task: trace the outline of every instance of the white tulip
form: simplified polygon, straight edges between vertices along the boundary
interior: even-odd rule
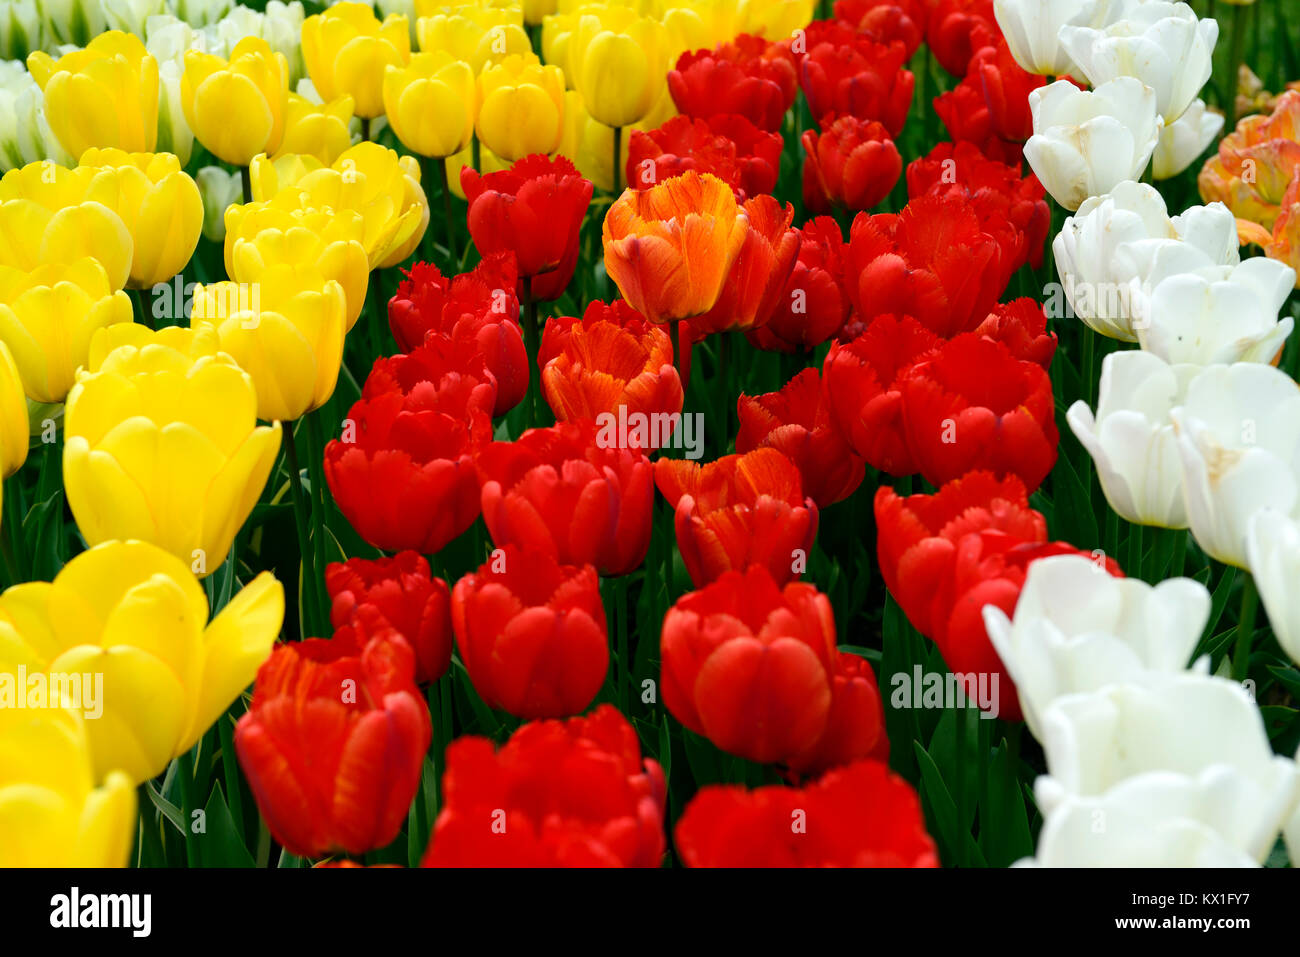
[[[1134,78],[1124,77],[1102,84],[1092,91],[1082,91],[1068,81],[1059,81],[1029,93],[1034,133],[1024,147],[1025,158],[1046,189],[1063,207],[1075,211],[1088,197],[1106,194],[1125,181],[1139,179],[1148,164],[1160,136],[1162,122],[1157,114],[1155,92]]]
[[[1153,179],[1164,180],[1177,176],[1189,167],[1219,137],[1225,122],[1224,115],[1209,111],[1203,101],[1198,99],[1175,121],[1165,125],[1153,156]]]
[[[1142,348],[1170,362],[1203,365],[1239,362],[1270,362],[1294,327],[1294,319],[1288,316],[1279,319],[1279,313],[1295,286],[1296,271],[1283,262],[1258,256],[1233,267],[1222,266],[1186,271],[1159,280],[1150,295],[1144,322],[1134,323]]]
[[[1149,674],[1093,692],[1060,698],[1043,713],[1043,743],[1049,772],[1034,783],[1036,800],[1046,819],[1073,799],[1103,798],[1117,793],[1117,804],[1129,808],[1145,807],[1152,818],[1197,820],[1254,861],[1263,862],[1300,801],[1300,773],[1292,759],[1274,755],[1258,708],[1249,693],[1237,682],[1204,674]]]
[[[1267,364],[1240,363],[1229,366],[1212,366],[1199,373],[1189,384],[1184,404],[1170,411],[1179,449],[1189,526],[1197,543],[1213,559],[1242,568],[1248,567],[1246,552],[1247,529],[1254,513],[1265,506],[1295,517],[1300,503],[1300,387],[1281,371]]]
[[[1154,187],[1126,180],[1106,195],[1088,198],[1073,216],[1067,218],[1053,242],[1054,257],[1062,283],[1062,290],[1074,314],[1100,334],[1125,341],[1138,341],[1134,325],[1145,320],[1147,292],[1152,278],[1173,271],[1219,265],[1235,265],[1240,261],[1235,217],[1219,202],[1206,207],[1194,207],[1171,219],[1161,195]]]
[[[1066,695],[1093,691],[1106,685],[1151,671],[1184,672],[1211,611],[1209,593],[1200,583],[1186,578],[1169,579],[1154,588],[1138,579],[1112,577],[1086,557],[1075,555],[1043,558],[1031,564],[1012,619],[993,604],[982,608],[987,634],[1016,688],[1028,728],[1038,738],[1041,733],[1041,715],[1053,702]]]
[[[146,20],[150,17],[162,15],[165,10],[164,0],[100,0],[101,5],[107,28],[132,33],[144,39]]]
[[[182,166],[187,164],[192,153],[194,137],[184,113],[181,94],[181,81],[184,68],[173,61],[159,63],[159,99],[157,151],[174,153],[178,158]]]
[[[1112,13],[1113,21],[1103,27],[1067,25],[1062,27],[1059,34],[1061,45],[1095,87],[1121,77],[1135,78],[1155,90],[1158,112],[1168,124],[1178,119],[1192,104],[1210,77],[1213,51],[1218,37],[1218,24],[1212,17],[1200,21],[1187,3],[1161,2],[1157,0],[1124,0],[1122,6]]]
[[[225,223],[225,214],[229,207],[242,201],[242,182],[240,172],[229,172],[217,165],[200,168],[195,176],[204,207],[203,233],[208,239],[219,243],[224,242],[226,230]]]
[[[1248,524],[1246,548],[1248,563],[1271,626],[1280,646],[1295,662],[1300,663],[1300,595],[1296,590],[1300,577],[1300,523],[1294,518],[1265,507],[1254,514]]]
[[[43,93],[20,61],[0,61],[0,173],[43,160],[51,160],[61,165],[72,166],[75,162],[62,146],[50,128],[44,112]]]
[[[1034,857],[1017,862],[1015,866],[1068,867],[1257,867],[1258,862],[1215,831],[1214,795],[1198,788],[1181,775],[1153,772],[1121,782],[1100,797],[1068,797],[1045,818]]]
[[[1058,76],[1074,72],[1075,65],[1060,43],[1059,34],[1061,27],[1067,24],[1101,26],[1112,0],[994,0],[995,17],[1018,64],[1029,73],[1047,76]]]
[[[1113,511],[1131,523],[1175,529],[1187,528],[1181,463],[1169,411],[1182,403],[1188,383],[1201,369],[1190,365],[1170,366],[1157,356],[1136,350],[1112,353],[1103,359],[1096,416],[1084,400],[1077,400],[1066,412],[1067,423],[1095,463],[1102,489]]]
[[[0,60],[24,60],[28,53],[41,48],[43,38],[40,14],[36,5],[36,0],[10,0],[0,10]]]
[[[40,11],[46,44],[70,44],[82,47],[105,30],[105,21],[100,0],[36,0]]]
[[[147,50],[158,62],[160,66],[171,61],[183,70],[185,53],[193,48],[210,53],[201,42],[201,32],[185,22],[169,15],[150,16],[146,21],[145,32],[145,45]]]
[[[168,11],[176,17],[196,27],[202,27],[217,22],[228,14],[235,5],[235,0],[167,0]]]

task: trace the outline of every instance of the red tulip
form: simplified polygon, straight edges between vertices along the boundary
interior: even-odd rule
[[[451,606],[456,645],[474,688],[487,704],[523,719],[561,717],[585,710],[602,686],[608,666],[606,623],[595,567],[559,565],[549,554],[508,544],[497,548],[483,566],[461,578],[452,589]]]
[[[965,82],[976,82],[988,107],[993,131],[1004,140],[1024,142],[1034,133],[1028,99],[1031,92],[1047,85],[1048,78],[1030,73],[1021,68],[1011,53],[1008,44],[1000,35],[973,53]]]
[[[855,654],[837,652],[833,673],[831,706],[824,732],[811,747],[786,762],[790,770],[804,776],[818,774],[863,758],[887,762],[889,754],[889,740],[885,730],[883,704],[875,676],[868,661]]]
[[[736,440],[736,451],[743,454],[759,447],[772,447],[785,454],[800,470],[804,491],[821,509],[847,498],[856,490],[864,478],[865,466],[833,426],[818,370],[811,367],[800,372],[777,392],[754,397],[742,394],[738,402],[739,430]]]
[[[428,563],[420,554],[405,550],[394,557],[371,560],[352,558],[343,563],[331,563],[326,569],[325,580],[332,603],[331,622],[336,629],[346,626],[367,608],[376,612],[410,644],[416,655],[415,681],[423,684],[435,681],[448,671],[453,640],[450,613],[450,593],[446,582],[431,575]]]
[[[422,408],[443,411],[460,418],[468,416],[471,410],[477,410],[488,416],[492,414],[497,396],[497,383],[475,342],[464,339],[456,340],[432,331],[422,344],[407,353],[376,359],[362,390],[362,399],[369,400],[387,393],[396,393]]]
[[[971,59],[975,52],[992,40],[1001,36],[993,10],[993,0],[928,0],[930,7],[927,28],[927,42],[940,65],[955,77],[965,77]]]
[[[481,175],[468,165],[461,170],[461,183],[469,205],[468,226],[475,245],[483,256],[509,251],[514,253],[520,278],[518,289],[521,301],[527,295],[534,301],[549,301],[558,298],[570,281],[577,261],[581,226],[594,188],[563,155],[552,160],[539,153],[519,160],[507,170]]]
[[[764,132],[741,114],[715,114],[707,120],[680,115],[673,117],[656,129],[648,131],[634,130],[629,141],[625,173],[627,185],[635,189],[646,189],[662,181],[690,170],[716,175],[733,187],[738,201],[774,191],[779,173],[783,142],[780,133]]]
[[[389,304],[389,323],[400,350],[407,352],[422,344],[430,331],[476,344],[498,385],[493,415],[501,415],[518,404],[528,390],[528,360],[519,323],[519,302],[516,295],[517,274],[512,253],[487,256],[472,272],[447,280],[433,264],[415,263]]]
[[[787,48],[752,35],[742,34],[730,42],[721,44],[714,50],[698,50],[682,54],[667,77],[668,88],[677,108],[682,114],[695,118],[707,119],[719,113],[734,113],[743,115],[759,128],[771,132],[780,131],[786,113],[794,101],[798,89],[794,59]]]
[[[767,323],[745,333],[750,342],[761,349],[786,352],[810,351],[836,333],[849,317],[850,304],[844,288],[844,241],[839,225],[832,217],[824,216],[808,221],[800,231],[801,239],[798,256],[784,291]]]
[[[1011,302],[998,304],[984,321],[974,332],[978,335],[1002,343],[1016,359],[1031,361],[1045,369],[1049,368],[1057,346],[1057,335],[1046,331],[1047,318],[1043,304],[1030,297],[1022,297]]]
[[[604,703],[589,715],[561,721],[538,721],[522,725],[498,751],[487,737],[462,737],[447,749],[447,770],[443,780],[444,803],[421,865],[427,867],[659,867],[665,848],[663,821],[666,787],[663,771],[653,759],[642,758],[636,733],[623,715]]]
[[[415,656],[408,644],[389,629],[365,638],[346,627],[333,640],[313,639],[277,646],[258,672],[250,707],[238,722],[234,735],[235,749],[262,816],[276,841],[298,857],[320,857],[339,850],[356,856],[391,843],[398,835],[419,785],[431,734],[430,715],[414,682]]]
[[[1007,278],[1028,261],[1036,270],[1041,266],[1050,219],[1044,188],[1032,173],[1021,180],[1018,164],[1014,167],[985,157],[973,143],[941,143],[926,157],[909,164],[907,171],[908,195],[913,198],[928,194],[951,194],[968,202],[976,212],[983,230],[997,238],[1002,249],[1003,268]]]
[[[813,213],[829,213],[833,205],[855,212],[870,209],[887,197],[902,173],[902,161],[897,149],[884,126],[878,122],[861,120],[853,116],[842,116],[833,121],[821,132],[810,130],[803,132],[802,144],[807,155],[803,167],[803,194],[805,206]]]
[[[907,441],[921,475],[936,486],[978,468],[1019,476],[1031,490],[1037,488],[1055,463],[1059,436],[1054,419],[1054,401],[1051,382],[1045,369],[1033,362],[1016,359],[1003,344],[974,334],[961,335],[916,362],[902,377],[899,387]]]
[[[495,442],[483,449],[478,458],[483,518],[496,545],[511,544],[546,555],[564,564],[594,564],[604,576],[627,574],[643,561],[650,541],[654,492],[652,465],[635,443],[622,445],[609,427],[600,429],[588,419],[528,430],[515,442]]]
[[[764,325],[777,307],[795,263],[800,245],[800,232],[792,227],[794,212],[792,205],[783,205],[769,194],[749,198],[742,207],[750,223],[744,240],[724,283],[716,303],[708,312],[688,319],[692,337],[698,340],[710,333],[732,330],[746,330]]]
[[[683,561],[696,587],[702,587],[727,571],[761,563],[779,585],[801,575],[817,529],[818,511],[815,501],[804,496],[799,470],[788,458],[775,449],[761,448],[742,455],[729,455],[703,466],[687,460],[661,459],[655,463],[655,483],[675,511],[676,537]]]
[[[836,0],[833,9],[835,19],[860,33],[867,34],[882,44],[896,40],[904,42],[909,60],[923,41],[926,11],[923,0]]]
[[[803,789],[771,785],[751,791],[736,785],[712,785],[698,791],[675,826],[675,845],[682,859],[689,867],[938,867],[938,858],[934,843],[926,832],[920,801],[912,787],[879,762],[866,760],[832,771]]]
[[[915,79],[911,72],[902,67],[909,57],[903,42],[878,43],[864,34],[855,34],[844,42],[821,42],[810,46],[800,65],[800,82],[814,118],[822,125],[826,125],[832,117],[849,114],[865,121],[879,121],[895,138],[901,133],[910,108]]]
[[[1023,143],[1004,139],[996,133],[988,105],[978,84],[972,80],[965,80],[952,89],[936,97],[933,102],[933,109],[954,142],[971,142],[988,158],[1008,164],[1020,165],[1023,157]]]
[[[454,410],[439,406],[442,396],[417,390],[409,398],[393,391],[358,401],[349,412],[342,439],[329,441],[324,452],[324,473],[335,502],[356,531],[367,543],[386,551],[414,550],[427,555],[436,552],[471,526],[479,513],[479,485],[474,460],[480,448],[492,441],[491,421],[477,408]]]
[[[666,614],[661,635],[662,689],[665,707],[687,728],[710,739],[720,749],[757,762],[780,762],[813,747],[824,733],[831,708],[833,671],[836,657],[834,615],[828,599],[811,585],[795,582],[779,588],[765,568],[754,564],[743,573],[729,570],[711,584],[680,599]]]
[[[873,467],[893,475],[908,475],[918,470],[908,443],[903,423],[900,378],[918,359],[937,347],[941,340],[913,318],[885,315],[874,318],[864,334],[846,344],[833,343],[823,366],[823,378],[830,418],[851,449]]]
[[[588,306],[581,320],[571,317],[552,317],[543,326],[540,353],[543,392],[558,421],[588,419],[599,422],[603,414],[617,416],[622,408],[632,422],[634,416],[651,422],[682,413],[684,394],[681,380],[674,365],[671,337],[662,326],[652,324],[621,299],[609,304],[594,300]],[[657,429],[647,434],[646,451],[656,448],[655,438],[668,438]]]
[[[984,231],[974,210],[957,196],[922,196],[910,202],[900,214],[858,215],[853,222],[845,265],[849,295],[860,319],[865,323],[880,314],[910,315],[943,339],[974,329],[988,314],[1004,288],[1000,246],[995,238]]]

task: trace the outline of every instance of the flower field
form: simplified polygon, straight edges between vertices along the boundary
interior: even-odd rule
[[[268,0],[12,0],[0,7],[0,858],[5,867],[1292,867],[1300,858],[1300,315],[1300,22],[1288,0],[479,0]]]

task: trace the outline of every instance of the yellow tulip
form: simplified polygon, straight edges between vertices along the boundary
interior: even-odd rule
[[[280,145],[284,132],[287,107],[289,72],[287,60],[259,36],[247,36],[235,45],[228,61],[219,56],[194,50],[187,51],[184,58],[185,68],[181,86],[182,103],[187,122],[200,142],[219,159],[237,166],[246,166],[256,154],[274,152]]]
[[[669,58],[671,66],[681,54],[689,50],[712,48],[721,43],[731,41],[739,32],[738,0],[662,0],[657,5],[656,16],[667,29],[671,54]]]
[[[186,563],[156,546],[140,541],[108,541],[78,555],[65,565],[52,582],[18,584],[0,595],[0,669],[23,665],[29,675],[42,672],[52,676],[102,675],[102,693],[91,710],[81,701],[96,779],[120,770],[138,785],[161,773],[173,758],[189,750],[252,681],[278,635],[284,616],[283,586],[268,572],[263,572],[237,594],[210,623],[207,596]]]
[[[813,17],[816,0],[740,0],[738,13],[740,32],[754,34],[773,41],[785,39],[791,36],[794,32],[807,26]]]
[[[234,280],[249,283],[258,281],[268,269],[281,265],[313,266],[324,278],[337,281],[344,291],[346,300],[346,330],[350,331],[363,309],[369,280],[369,265],[365,244],[365,220],[361,213],[351,209],[332,210],[300,206],[305,194],[290,188],[269,201],[235,206],[229,212],[225,242],[226,273]]]
[[[132,34],[112,30],[95,37],[84,49],[72,51],[57,59],[40,50],[29,55],[27,62],[31,74],[45,94],[45,115],[55,135],[70,155],[78,157],[91,147],[116,147],[131,152],[153,152],[156,146],[159,100],[159,75],[157,62],[147,51],[142,41]]]
[[[21,468],[27,456],[30,435],[27,400],[20,375],[9,348],[0,339],[0,476],[7,479]]]
[[[380,22],[368,4],[356,2],[341,2],[329,7],[325,12],[308,17],[302,28],[302,51],[308,74],[322,99],[328,102],[343,94],[353,96],[356,116],[369,119],[383,115],[382,85],[385,66],[403,66],[410,57],[410,39],[406,16],[392,14]]]
[[[236,533],[254,507],[275,461],[280,442],[280,424],[256,425],[257,397],[252,380],[228,355],[218,355],[215,332],[171,327],[155,332],[131,323],[100,331],[91,342],[90,356],[68,396],[65,413],[64,483],[69,506],[85,540],[91,545],[110,540],[140,539],[155,544],[179,558],[200,578],[214,570],[226,556]]]
[[[257,416],[267,420],[293,420],[323,405],[333,393],[342,360],[347,303],[341,284],[327,279],[311,265],[278,264],[264,268],[253,281],[199,286],[194,292],[191,322],[194,330],[211,329],[218,337],[221,351],[231,356],[251,378],[257,393]],[[237,260],[243,250],[257,252],[256,244],[266,238],[261,237],[236,249]],[[293,233],[278,235],[282,242],[293,242]],[[256,293],[250,296],[244,291],[251,288]]]
[[[284,135],[278,149],[269,154],[274,158],[284,155],[297,154],[312,156],[327,166],[352,145],[349,124],[353,116],[354,101],[351,96],[343,95],[323,104],[318,104],[291,91],[288,96]]]
[[[130,231],[114,207],[117,197],[112,177],[97,169],[87,167],[70,170],[46,160],[12,170],[0,178],[0,264],[28,270],[46,264],[70,264],[90,255],[102,264],[113,289],[123,289],[130,276],[134,246]]]
[[[133,238],[133,253],[128,285],[134,288],[147,288],[174,277],[185,267],[197,246],[202,229],[204,214],[202,197],[195,181],[183,171],[177,157],[169,153],[127,153],[114,149],[91,149],[81,156],[81,167],[107,170],[117,192],[116,199],[107,202],[119,215]]]
[[[530,26],[536,26],[543,23],[545,17],[555,14],[557,10],[557,0],[523,0],[522,5],[524,21]]]
[[[414,54],[406,67],[386,67],[383,89],[385,114],[395,134],[409,150],[423,156],[442,159],[464,149],[473,136],[477,96],[474,74],[469,65],[446,52]]]
[[[280,190],[292,188],[306,194],[297,200],[298,207],[334,210],[355,210],[363,216],[365,249],[371,269],[388,268],[405,260],[417,246],[429,221],[428,201],[420,185],[419,161],[371,142],[362,142],[344,152],[328,168],[309,157],[286,157],[273,161],[261,156],[254,159],[250,169],[253,198],[256,202],[274,197]]]
[[[518,6],[503,8],[483,8],[462,4],[417,19],[417,28],[420,50],[427,52],[445,52],[455,59],[465,61],[476,76],[487,64],[499,62],[507,56],[532,52],[531,42],[523,27],[523,12]]]
[[[475,127],[482,144],[505,160],[512,162],[532,153],[552,153],[559,147],[564,131],[564,76],[558,67],[541,65],[534,54],[509,56],[500,63],[486,67],[478,78],[479,110]]]
[[[72,387],[77,368],[86,364],[93,335],[103,327],[132,323],[132,304],[124,292],[114,291],[102,266],[94,259],[87,257],[69,264],[51,264],[28,269],[0,265],[0,338],[11,352],[27,395],[38,403],[62,403]]]
[[[647,17],[636,17],[629,11],[627,17],[613,18],[584,13],[580,15],[566,46],[574,88],[581,93],[588,112],[597,121],[614,128],[626,127],[644,118],[656,104],[665,86],[669,62],[668,34],[663,24]]]
[[[50,707],[35,709],[0,706],[0,832],[6,836],[0,844],[0,867],[122,867],[127,864],[136,830],[136,795],[131,778],[121,770],[110,769],[98,787],[87,727],[92,723],[70,708]],[[0,627],[0,647],[7,643],[12,627]]]

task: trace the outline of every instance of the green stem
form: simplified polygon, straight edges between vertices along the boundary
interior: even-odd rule
[[[317,620],[325,630],[329,631],[330,614],[328,594],[324,584],[324,576],[326,568],[327,505],[323,465],[323,451],[324,445],[319,408],[306,416],[307,436],[307,462],[311,484],[311,508],[314,532],[312,537],[315,578],[313,582],[319,603],[317,610]]]
[[[1228,77],[1228,93],[1224,107],[1226,119],[1224,130],[1224,135],[1229,135],[1235,130],[1237,119],[1236,95],[1241,64],[1243,64],[1246,29],[1250,7],[1241,5],[1233,5],[1230,71]]]
[[[193,821],[192,813],[196,809],[194,787],[194,767],[193,750],[185,752],[178,757],[179,764],[177,773],[182,797],[182,824],[183,822],[187,865],[192,867],[197,865],[197,852],[195,836],[192,829]]]
[[[245,166],[240,168],[241,183],[243,200],[245,204],[253,203],[253,197],[251,179],[251,167]]]
[[[304,639],[317,635],[315,612],[317,607],[311,547],[309,541],[309,507],[306,501],[292,423],[285,423],[283,430],[283,441],[289,473],[289,482],[301,560],[300,569],[300,604],[302,611],[299,624],[300,637]]]
[[[615,616],[616,648],[619,662],[618,677],[618,692],[622,710],[625,715],[630,714],[632,675],[632,664],[628,656],[627,576],[619,576],[613,580],[613,596],[615,604]]]
[[[386,310],[382,295],[381,270],[374,269],[370,272],[367,291],[369,319],[367,324],[370,342],[370,352],[371,360],[384,354],[381,345],[383,341],[383,325],[386,319]],[[369,373],[369,366],[365,366],[364,371]]]
[[[612,172],[613,194],[616,198],[621,193],[620,184],[622,141],[622,127],[615,127],[613,130],[613,168]]]
[[[1258,604],[1258,594],[1252,573],[1247,572],[1243,579],[1241,606],[1238,622],[1232,665],[1233,678],[1238,681],[1244,681],[1248,676],[1255,621]]]
[[[362,142],[368,142],[371,138],[371,119],[367,117],[360,117],[361,139]]]
[[[475,172],[481,172],[481,143],[476,133],[471,140],[471,165]]]
[[[16,474],[3,482],[3,516],[0,520],[4,526],[5,536],[1,539],[5,562],[10,572],[12,584],[16,584],[29,580],[29,569],[22,527],[26,512],[22,486]]]
[[[453,211],[451,190],[445,160],[437,159],[433,161],[437,166],[442,190],[447,242],[453,265],[458,263],[460,258]]]
[[[528,404],[526,421],[529,428],[536,426],[538,421],[540,382],[540,373],[537,362],[540,351],[540,331],[538,317],[538,306],[531,289],[531,277],[524,277],[522,284],[524,292],[521,304],[523,308],[524,332],[529,376],[527,400]]]

